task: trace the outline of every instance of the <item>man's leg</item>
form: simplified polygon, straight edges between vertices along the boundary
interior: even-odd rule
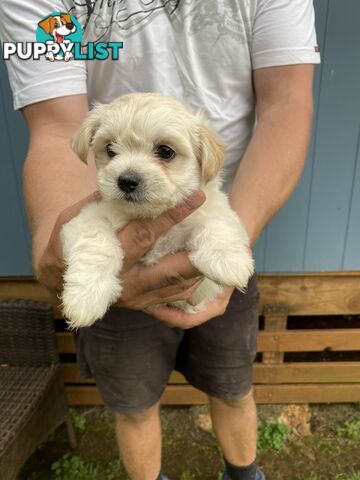
[[[262,473],[255,467],[257,426],[256,409],[251,392],[253,377],[253,364],[256,354],[256,339],[258,328],[258,295],[255,276],[250,280],[246,293],[234,291],[224,315],[212,319],[196,328],[187,330],[177,360],[176,368],[185,375],[190,384],[208,394],[210,398],[211,412],[215,431],[227,462],[224,480],[264,480]]]
[[[248,394],[237,400],[221,400],[210,396],[210,408],[214,430],[223,452],[225,458],[230,464],[241,467],[249,466],[255,461],[256,455],[257,425],[257,421],[256,406],[254,400],[252,390]]]
[[[159,403],[144,412],[129,414],[116,414],[116,429],[117,439],[121,457],[131,480],[157,480],[161,467],[161,428],[159,410]]]

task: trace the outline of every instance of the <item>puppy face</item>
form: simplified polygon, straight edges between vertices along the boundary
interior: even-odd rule
[[[62,42],[64,37],[70,34],[75,32],[76,27],[73,23],[69,14],[62,14],[59,16],[51,16],[41,21],[39,25],[47,34],[53,36],[59,44]]]
[[[72,145],[74,150],[84,162],[87,157],[90,144],[95,156],[98,186],[103,198],[107,200],[117,200],[130,215],[136,217],[154,217],[179,203],[217,176],[223,163],[225,149],[219,138],[199,114],[195,115],[177,101],[159,94],[133,94],[124,96],[108,105],[103,105],[92,110],[73,139]]]

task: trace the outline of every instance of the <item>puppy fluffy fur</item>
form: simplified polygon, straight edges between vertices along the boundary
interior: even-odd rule
[[[122,286],[120,279],[124,253],[115,234],[133,218],[153,218],[180,203],[197,189],[203,189],[207,199],[201,207],[159,239],[142,260],[147,265],[155,264],[162,256],[182,250],[187,250],[192,264],[206,276],[191,298],[191,304],[185,301],[175,301],[175,306],[189,312],[199,311],[227,285],[244,290],[254,270],[253,261],[248,251],[248,237],[236,213],[230,208],[226,195],[220,191],[221,181],[219,174],[224,158],[225,148],[220,139],[200,113],[194,113],[177,101],[159,94],[139,93],[124,96],[107,105],[98,106],[90,112],[72,142],[73,148],[82,161],[86,162],[90,145],[94,152],[97,171],[97,182],[103,201],[85,206],[78,216],[62,227],[61,236],[65,264],[64,285],[62,297],[63,312],[71,328],[89,326],[104,315],[109,307],[121,296]]]

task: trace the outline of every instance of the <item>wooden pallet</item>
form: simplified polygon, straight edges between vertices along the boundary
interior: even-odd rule
[[[360,328],[332,328],[329,323],[329,329],[287,330],[288,316],[345,315],[360,315],[360,272],[344,273],[300,275],[260,275],[258,284],[260,293],[260,313],[264,318],[264,329],[258,335],[258,351],[262,353],[262,361],[255,364],[254,371],[255,396],[257,403],[310,403],[333,402],[360,402]],[[60,330],[57,334],[58,349],[61,354],[66,354],[67,360],[62,363],[62,368],[70,405],[96,405],[102,403],[94,382],[80,378],[74,356],[75,348],[72,334]],[[55,317],[60,319],[61,315],[57,308],[57,298],[30,278],[2,278],[0,282],[0,298],[31,298],[50,303],[54,306]],[[187,384],[183,376],[174,371],[162,399],[162,404],[200,404],[206,402],[206,395]],[[289,352],[321,352],[326,350],[340,352],[359,351],[358,361],[326,362],[284,362],[284,353]]]

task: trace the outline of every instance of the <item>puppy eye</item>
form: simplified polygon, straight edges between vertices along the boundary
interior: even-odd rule
[[[106,146],[106,151],[109,157],[111,157],[111,158],[116,156],[116,153],[111,149],[112,145],[113,144],[109,144],[107,145]]]
[[[168,161],[174,158],[176,154],[176,152],[170,147],[166,145],[159,145],[158,147],[157,145],[155,152],[154,152],[156,156],[164,160],[166,160]]]

